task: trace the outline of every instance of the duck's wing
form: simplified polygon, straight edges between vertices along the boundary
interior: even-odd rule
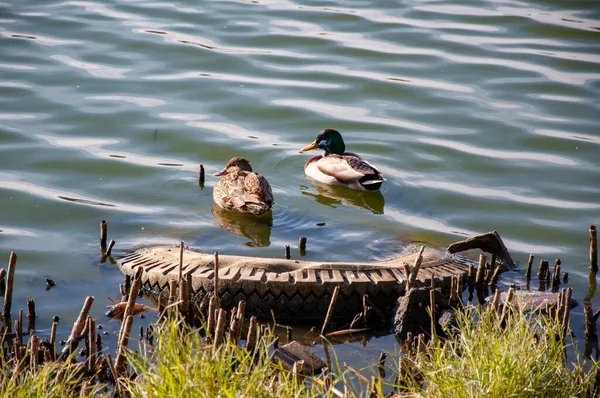
[[[316,163],[317,167],[322,173],[333,177],[338,181],[345,184],[350,184],[358,181],[369,173],[369,169],[361,163],[365,163],[359,157],[350,155],[350,156],[329,155],[322,158]]]
[[[247,173],[244,179],[244,189],[247,194],[250,198],[249,202],[258,203],[264,203],[270,205],[274,202],[274,200],[271,187],[265,177],[257,173],[251,172]]]

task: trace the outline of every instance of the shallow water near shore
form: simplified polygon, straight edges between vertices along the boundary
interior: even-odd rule
[[[308,236],[307,260],[368,261],[395,256],[412,242],[443,246],[473,234],[498,230],[513,256],[524,267],[530,252],[539,260],[559,258],[579,301],[587,294],[588,226],[600,223],[600,100],[600,7],[593,1],[573,1],[563,7],[539,1],[440,2],[428,1],[413,4],[316,1],[308,3],[287,1],[149,2],[135,1],[0,2],[0,256],[7,260],[12,250],[18,254],[13,314],[25,307],[27,296],[36,300],[38,334],[49,333],[53,314],[61,315],[59,338],[66,338],[86,296],[96,296],[91,315],[102,321],[108,296],[118,298],[122,273],[108,261],[101,263],[98,240],[100,219],[107,219],[115,258],[139,246],[184,243],[200,251],[259,256],[283,256],[285,245],[292,245],[292,258],[300,256],[295,248],[299,236]],[[349,150],[360,153],[387,176],[380,194],[317,186],[303,175],[303,163],[316,153],[298,153],[323,127],[341,130]],[[245,156],[271,182],[276,200],[271,225],[223,215],[213,209],[212,192],[216,173],[233,156]],[[336,346],[337,357],[358,368],[377,361],[380,351],[397,352],[395,337],[388,335]],[[104,343],[114,345],[117,322],[105,323]],[[573,309],[573,329],[583,337],[582,309]],[[201,162],[208,173],[204,190],[198,187],[198,167]],[[505,277],[505,283],[523,282],[518,273]],[[56,286],[46,292],[44,278],[54,279]],[[600,306],[597,295],[592,302],[595,310]]]

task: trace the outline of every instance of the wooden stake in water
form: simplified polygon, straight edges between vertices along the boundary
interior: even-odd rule
[[[27,300],[27,307],[28,311],[27,320],[27,328],[26,330],[31,333],[35,330],[35,321],[36,315],[35,306],[35,302],[33,299],[29,298]]]
[[[227,315],[226,311],[220,308],[218,312],[218,316],[217,321],[215,333],[214,346],[215,348],[219,348],[222,344],[224,338],[225,326]]]
[[[199,172],[198,183],[201,190],[204,189],[205,181],[205,172],[203,164],[200,164],[199,167]]]
[[[307,238],[306,236],[301,236],[299,239],[299,245],[298,243],[300,255],[303,256],[306,254],[306,250]]]
[[[285,259],[289,259],[288,260],[291,258],[290,249],[290,245],[286,245],[285,248]]]
[[[531,276],[532,266],[534,260],[534,256],[535,255],[531,254],[529,256],[526,273],[526,281],[528,284],[531,280]]]
[[[100,229],[100,245],[103,250],[106,249],[107,245],[107,223],[105,219],[101,220]]]
[[[5,321],[5,325],[10,324],[9,320],[10,320],[12,300],[13,287],[14,283],[14,276],[16,267],[17,255],[12,251],[9,258],[8,271],[8,275],[7,279],[5,292],[4,297],[3,316]]]

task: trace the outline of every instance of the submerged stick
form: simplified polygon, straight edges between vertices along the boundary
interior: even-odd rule
[[[335,306],[335,302],[339,293],[339,286],[335,286],[331,299],[326,315],[321,331],[321,335],[324,335],[328,324],[332,315],[334,306]]]
[[[531,280],[531,274],[534,257],[534,255],[532,254],[530,254],[528,260],[527,268],[526,273],[526,281],[528,284]]]
[[[107,223],[105,219],[101,220],[100,229],[100,245],[103,250],[106,249],[107,245]]]
[[[4,297],[3,316],[6,323],[10,324],[11,323],[6,321],[10,320],[11,313],[12,297],[13,290],[15,269],[16,267],[17,255],[12,251],[9,258],[8,271],[8,275],[7,279],[5,292]]]

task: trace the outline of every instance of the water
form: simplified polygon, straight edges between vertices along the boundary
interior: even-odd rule
[[[100,219],[107,219],[117,255],[146,244],[176,244],[182,239],[191,247],[209,252],[282,257],[284,244],[295,245],[299,236],[308,235],[307,259],[368,260],[388,258],[415,240],[442,246],[475,233],[498,229],[515,259],[524,266],[529,252],[552,261],[559,256],[578,300],[587,293],[588,227],[600,221],[600,137],[598,118],[600,111],[600,8],[595,1],[571,1],[563,7],[540,2],[505,1],[396,3],[255,1],[181,2],[116,1],[8,2],[0,5],[0,258],[14,251],[19,255],[13,312],[25,307],[26,296],[36,299],[40,334],[48,331],[55,313],[61,316],[60,338],[66,337],[86,295],[96,296],[91,315],[101,320],[108,295],[116,298],[122,275],[110,262],[101,263],[98,241]],[[244,156],[271,182],[276,198],[272,228],[249,229],[246,223],[213,215],[212,188],[216,180],[208,177],[204,191],[197,187],[197,169],[201,162],[209,175],[221,169],[232,156]],[[340,129],[349,147],[380,168],[387,178],[380,195],[363,195],[349,191],[317,188],[303,176],[303,163],[314,153],[300,154],[299,149],[313,140],[317,132],[326,127]],[[361,368],[377,359],[381,350],[398,351],[393,336],[371,339],[364,349],[358,342],[337,345],[338,356]],[[104,342],[114,345],[116,323],[105,324]],[[581,307],[574,309],[574,330],[581,336]],[[45,292],[45,277],[54,279],[58,286]]]

